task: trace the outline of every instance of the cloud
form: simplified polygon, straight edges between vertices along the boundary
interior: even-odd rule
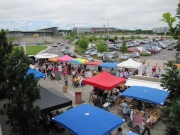
[[[31,30],[40,29],[46,27],[50,27],[54,26],[59,27],[62,29],[70,29],[74,27],[74,25],[80,27],[101,27],[108,24],[106,20],[101,20],[101,18],[108,19],[109,21],[109,26],[118,28],[127,29],[135,29],[135,27],[139,29],[151,29],[156,27],[160,27],[167,26],[166,22],[158,21],[161,19],[164,12],[171,12],[174,16],[176,13],[177,5],[179,1],[177,0],[97,0],[50,0],[18,0],[14,1],[0,0],[0,17],[1,15],[0,24],[0,28],[9,29],[11,30],[15,28],[23,30]]]

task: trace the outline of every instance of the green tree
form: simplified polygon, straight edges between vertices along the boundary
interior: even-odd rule
[[[93,38],[89,38],[89,42],[92,42],[93,40]]]
[[[122,36],[122,40],[124,40],[124,36]]]
[[[33,104],[37,99],[40,99],[40,90],[38,86],[37,85],[37,80],[34,79],[34,74],[26,75],[27,72],[29,68],[29,63],[30,65],[31,61],[26,54],[25,56],[23,51],[16,48],[13,52],[5,57],[5,72],[4,72],[6,80],[7,90],[9,102],[4,105],[4,111],[8,118],[7,124],[10,124],[13,133],[17,133],[21,135],[30,135],[30,132],[31,126],[38,123],[40,114],[39,107],[34,107]]]
[[[127,48],[126,43],[127,42],[123,41],[122,46],[120,48],[120,52],[123,53],[123,57],[124,57],[124,53],[128,50],[128,46]]]
[[[118,37],[116,36],[114,36],[114,40],[117,40]]]
[[[107,50],[107,46],[105,42],[102,41],[100,42],[96,45],[96,49],[100,52],[106,52]]]
[[[178,70],[177,66],[176,66],[174,61],[169,61],[166,63],[164,64],[168,67],[164,70],[166,70],[166,74],[162,74],[161,83],[162,83],[161,86],[166,89],[170,92],[169,98],[172,100],[177,98],[180,97],[180,91],[177,89],[180,89],[180,84],[176,82],[179,82],[180,80],[179,74],[179,70]]]
[[[11,42],[9,44],[8,41],[6,34],[6,31],[2,29],[1,28],[0,35],[0,57],[1,55],[0,60],[0,64],[1,62],[0,69],[0,77],[1,75],[0,80],[0,98],[2,98],[6,96],[7,91],[7,87],[5,83],[6,83],[6,79],[4,74],[5,70],[5,62],[4,64],[5,59],[5,55],[7,55],[12,52],[13,46]]]
[[[87,43],[85,36],[83,34],[82,36],[78,41],[78,45],[83,51],[87,49],[88,45],[88,41]]]

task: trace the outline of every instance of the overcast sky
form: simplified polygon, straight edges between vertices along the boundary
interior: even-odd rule
[[[168,25],[165,22],[159,21],[161,19],[164,12],[169,12],[173,15],[177,14],[176,13],[177,5],[179,2],[179,0],[0,0],[0,28],[12,30],[16,29],[25,30],[36,30],[47,27],[59,27],[59,29],[70,29],[74,27],[74,25],[77,27],[103,27],[103,25],[107,25],[107,20],[101,20],[101,18],[108,19],[109,21],[109,27],[113,27],[123,29],[129,29],[134,30],[135,28],[142,29],[150,29],[158,27],[163,27]]]

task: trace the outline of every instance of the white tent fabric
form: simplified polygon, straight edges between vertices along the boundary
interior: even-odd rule
[[[40,59],[47,58],[55,58],[59,56],[56,54],[42,53],[44,54],[38,54],[33,57],[38,58],[42,58]]]
[[[139,69],[139,68],[142,64],[142,63],[134,61],[133,59],[129,58],[129,59],[121,63],[117,64],[117,67],[122,68],[122,67],[126,68],[130,68]]]

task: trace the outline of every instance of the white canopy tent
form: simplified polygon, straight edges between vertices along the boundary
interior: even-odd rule
[[[117,67],[120,68],[128,68],[139,69],[142,64],[142,63],[134,61],[133,59],[129,58],[129,59],[121,63],[117,64]]]
[[[160,86],[160,82],[146,81],[145,80],[133,79],[129,78],[126,83],[125,85],[130,86],[143,86],[152,88],[156,88],[162,90],[164,90],[167,91]]]
[[[34,56],[34,57],[38,59],[51,58],[55,58],[59,56],[56,54],[42,53],[44,54],[38,54]]]

